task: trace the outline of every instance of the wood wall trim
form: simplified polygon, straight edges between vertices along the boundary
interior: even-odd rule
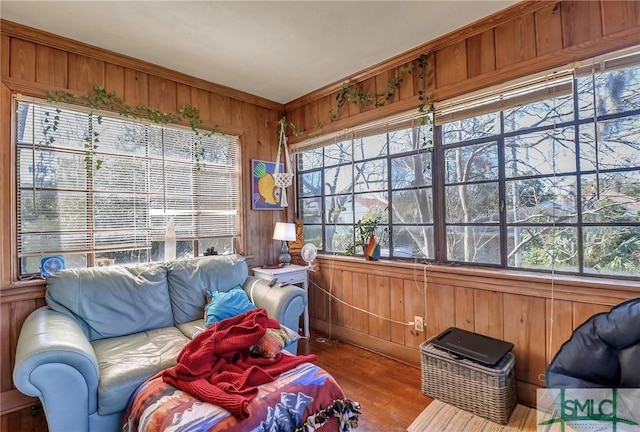
[[[10,303],[28,300],[38,300],[44,298],[46,291],[46,284],[44,280],[40,280],[36,282],[20,282],[1,287],[0,288],[0,304]]]
[[[463,27],[398,55],[390,58],[366,69],[335,82],[285,104],[284,110],[288,112],[339,90],[344,82],[351,83],[360,82],[393,68],[401,66],[415,60],[422,54],[431,53],[459,41],[476,35],[494,27],[499,23],[508,21],[524,14],[533,13],[548,6],[548,1],[523,0],[512,6],[476,21]]]
[[[525,76],[546,71],[582,60],[588,57],[595,57],[609,52],[634,46],[640,44],[640,28],[634,28],[625,30],[612,36],[606,36],[599,38],[596,45],[593,41],[585,42],[563,49],[560,56],[558,52],[548,53],[520,62],[502,68],[497,71],[492,71],[433,89],[429,93],[430,102],[438,102],[510,81]]]
[[[66,51],[131,69],[180,83],[212,92],[258,106],[277,111],[281,111],[285,108],[283,104],[244,92],[197,78],[147,62],[60,36],[39,30],[2,19],[0,23],[0,33],[5,36],[14,37],[49,47]]]

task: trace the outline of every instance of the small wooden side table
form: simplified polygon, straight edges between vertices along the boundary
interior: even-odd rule
[[[272,280],[276,278],[276,284],[300,284],[307,294],[308,296],[308,271],[307,267],[293,264],[279,268],[272,269],[257,267],[252,269],[254,276],[261,279]],[[308,300],[304,310],[304,337],[309,339],[309,321]]]

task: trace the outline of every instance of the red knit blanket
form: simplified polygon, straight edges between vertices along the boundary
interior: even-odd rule
[[[257,386],[274,381],[281,374],[305,362],[314,362],[316,358],[315,354],[304,356],[291,356],[280,353],[273,359],[252,356],[249,349],[253,345],[257,344],[266,332],[267,328],[280,328],[279,322],[268,317],[264,308],[252,310],[240,315],[223,320],[207,328],[186,345],[177,357],[177,365],[163,372],[163,380],[175,387],[191,394],[204,401],[220,406],[240,418],[246,418],[248,414],[247,405],[258,393]]]

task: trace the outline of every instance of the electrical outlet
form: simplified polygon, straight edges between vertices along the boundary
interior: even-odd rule
[[[414,327],[415,331],[419,332],[423,332],[424,330],[424,322],[423,317],[417,316],[415,316],[414,319]]]

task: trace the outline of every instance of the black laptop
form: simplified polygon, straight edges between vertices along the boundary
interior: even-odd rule
[[[514,346],[512,343],[479,334],[454,327],[451,327],[440,334],[431,340],[431,344],[437,348],[448,351],[451,355],[471,360],[489,367],[493,366],[501,360],[506,354],[512,350]]]

